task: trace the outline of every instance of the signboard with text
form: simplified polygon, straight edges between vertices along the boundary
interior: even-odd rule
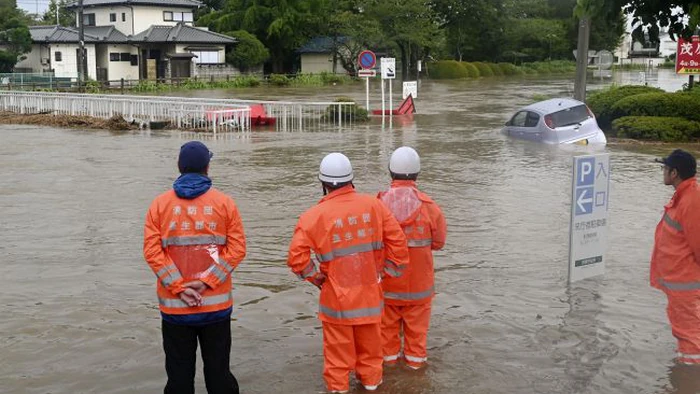
[[[687,41],[678,36],[676,62],[676,74],[700,74],[700,36],[693,36],[691,41]]]
[[[403,94],[402,96],[404,100],[411,94],[413,98],[417,98],[418,88],[418,86],[417,81],[406,81],[408,82],[403,82]]]
[[[382,79],[395,79],[396,75],[396,65],[395,58],[381,58],[381,75]]]
[[[610,186],[610,159],[609,154],[598,154],[600,155],[582,156],[574,157],[572,192],[572,200],[570,234],[569,265],[569,283],[603,274],[605,269],[605,251],[607,247],[608,230],[609,226],[608,217],[608,207]]]

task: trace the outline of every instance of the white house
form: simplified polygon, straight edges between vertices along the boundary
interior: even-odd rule
[[[83,18],[88,77],[95,80],[116,82],[120,80],[184,78],[224,73],[236,73],[236,69],[225,64],[225,49],[236,42],[234,38],[193,26],[193,13],[202,4],[195,0],[84,0]],[[79,29],[56,26],[31,26],[30,31],[34,44],[31,52],[15,67],[16,71],[33,72],[54,71],[56,77],[76,78],[78,69]],[[67,7],[77,12],[77,2]]]

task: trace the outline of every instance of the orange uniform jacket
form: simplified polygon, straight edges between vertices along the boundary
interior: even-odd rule
[[[242,223],[234,200],[213,188],[195,199],[181,199],[171,190],[160,195],[154,200],[147,213],[144,232],[144,256],[149,265],[158,278],[157,291],[161,312],[178,315],[220,311],[232,307],[233,303],[231,295],[231,273],[246,255],[246,244]],[[179,293],[184,291],[183,283],[197,279],[202,281],[210,287],[202,294],[203,298],[202,306],[191,308],[179,299]]]
[[[296,226],[289,250],[288,265],[300,278],[317,283],[325,277],[320,294],[319,319],[325,322],[344,325],[355,325],[380,323],[383,306],[383,297],[380,280],[384,273],[390,276],[400,276],[408,262],[406,239],[399,225],[387,208],[379,201],[371,196],[356,193],[352,186],[346,186],[331,193],[301,216]],[[312,249],[320,265],[320,274],[311,258]]]
[[[700,188],[695,177],[682,181],[678,187],[671,201],[665,207],[665,212],[663,218],[657,226],[655,236],[655,245],[651,261],[650,277],[652,286],[663,290],[667,293],[693,291],[700,291]]]
[[[395,180],[388,192],[380,193],[378,197],[388,206],[398,220],[407,238],[410,258],[410,263],[403,276],[399,278],[387,278],[383,283],[385,302],[391,305],[414,305],[429,302],[434,294],[434,271],[432,250],[439,250],[444,246],[447,232],[445,219],[438,205],[425,194],[416,189],[415,181]]]

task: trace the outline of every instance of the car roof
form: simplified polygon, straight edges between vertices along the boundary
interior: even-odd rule
[[[535,103],[528,106],[521,110],[535,111],[544,114],[548,114],[560,111],[566,109],[582,105],[585,104],[580,101],[568,98],[555,98]]]

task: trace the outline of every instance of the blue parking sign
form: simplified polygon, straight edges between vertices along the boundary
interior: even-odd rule
[[[577,165],[578,167],[576,172],[577,174],[576,185],[577,187],[586,186],[590,186],[594,185],[595,181],[595,157],[583,159],[577,161]]]

